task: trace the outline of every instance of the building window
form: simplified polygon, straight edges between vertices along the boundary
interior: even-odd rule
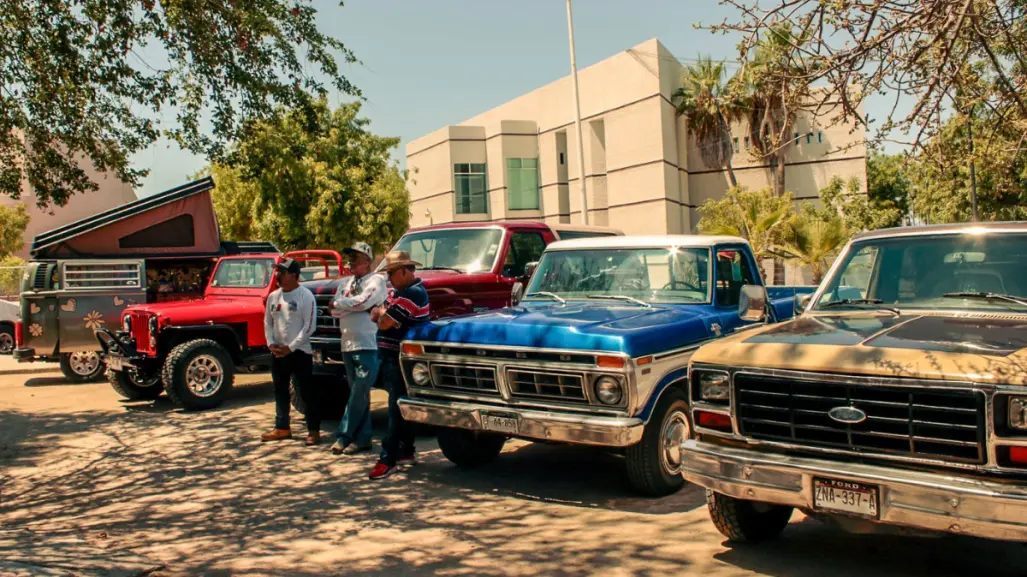
[[[565,154],[562,152],[560,152],[559,155],[559,163],[560,165],[564,165],[565,163]]]
[[[507,210],[539,210],[538,160],[534,158],[507,158],[506,162],[507,172]]]
[[[812,132],[806,134],[806,142],[807,144],[811,144],[812,140]]]
[[[818,143],[822,143],[823,142],[822,137],[822,131],[818,131],[817,135],[818,139]]]
[[[750,137],[746,136],[745,138],[744,136],[744,146],[746,151],[750,151]]]
[[[454,186],[456,201],[456,214],[484,214],[488,212],[487,191],[486,164],[463,163],[454,165]]]
[[[733,151],[736,153],[740,152],[739,151],[739,141],[738,137],[734,137],[733,140]]]
[[[794,135],[795,141],[795,145],[799,145],[800,143],[800,134],[799,132],[795,132]]]

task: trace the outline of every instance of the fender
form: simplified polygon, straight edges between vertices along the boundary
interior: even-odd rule
[[[245,326],[234,324],[208,324],[201,325],[167,326],[160,331],[160,342],[159,349],[165,356],[174,345],[184,341],[178,337],[182,335],[210,333],[231,334],[235,341],[235,347],[228,350],[236,362],[247,354],[249,348],[246,343],[245,332]]]
[[[675,369],[669,372],[663,376],[654,388],[652,393],[646,403],[637,415],[643,422],[647,424],[657,404],[662,396],[669,388],[682,382],[686,384],[683,388],[687,395],[688,389],[687,384],[688,372],[688,365]]]

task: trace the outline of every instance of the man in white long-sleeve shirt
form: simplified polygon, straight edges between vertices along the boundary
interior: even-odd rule
[[[342,355],[350,391],[349,400],[332,449],[333,453],[351,455],[371,449],[370,390],[377,377],[379,366],[376,341],[377,325],[371,319],[369,310],[382,304],[388,295],[384,278],[372,272],[373,253],[371,247],[365,243],[358,242],[343,251],[347,255],[352,276],[344,277],[331,304],[331,315],[339,319]]]
[[[320,440],[320,400],[312,380],[312,351],[310,339],[316,328],[316,307],[314,295],[299,283],[301,268],[300,263],[290,258],[285,258],[275,266],[279,288],[270,294],[267,301],[264,320],[264,327],[267,344],[272,354],[272,376],[275,394],[276,412],[274,430],[261,436],[262,441],[276,441],[291,438],[290,419],[290,381],[295,377],[296,386],[307,408],[306,419],[308,434],[305,443],[309,446],[317,445]]]

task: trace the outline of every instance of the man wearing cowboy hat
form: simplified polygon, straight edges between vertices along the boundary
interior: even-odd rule
[[[379,327],[371,320],[370,311],[383,303],[387,295],[384,276],[372,272],[373,251],[368,244],[359,241],[343,251],[348,258],[348,267],[353,275],[342,280],[330,307],[331,315],[339,319],[341,338],[342,357],[350,390],[350,394],[344,416],[339,425],[336,441],[332,448],[332,453],[351,455],[371,449],[370,390],[378,375],[379,365],[376,336]]]
[[[373,480],[382,479],[391,473],[397,464],[416,464],[413,430],[403,418],[398,405],[398,399],[407,393],[399,362],[400,343],[409,327],[429,320],[429,307],[428,294],[421,281],[414,274],[419,263],[413,261],[407,251],[392,251],[384,259],[382,267],[393,287],[392,293],[384,304],[372,311],[371,318],[379,325],[377,338],[380,361],[380,375],[389,394],[388,409],[389,423],[379,460],[368,476]]]

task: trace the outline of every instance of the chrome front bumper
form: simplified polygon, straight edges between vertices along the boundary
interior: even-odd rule
[[[516,416],[518,420],[518,433],[515,437],[578,444],[614,447],[626,447],[641,441],[645,423],[637,418],[600,416],[532,410],[466,402],[417,398],[403,398],[398,401],[403,418],[409,421],[444,427],[472,430],[483,430],[481,412],[507,416]]]
[[[813,511],[813,477],[852,481],[878,486],[880,490],[879,522],[887,524],[1011,541],[1027,541],[1027,483],[1004,484],[947,474],[920,472],[888,467],[802,458],[724,446],[692,440],[682,442],[682,475],[688,481],[723,494],[737,498],[791,506]]]

